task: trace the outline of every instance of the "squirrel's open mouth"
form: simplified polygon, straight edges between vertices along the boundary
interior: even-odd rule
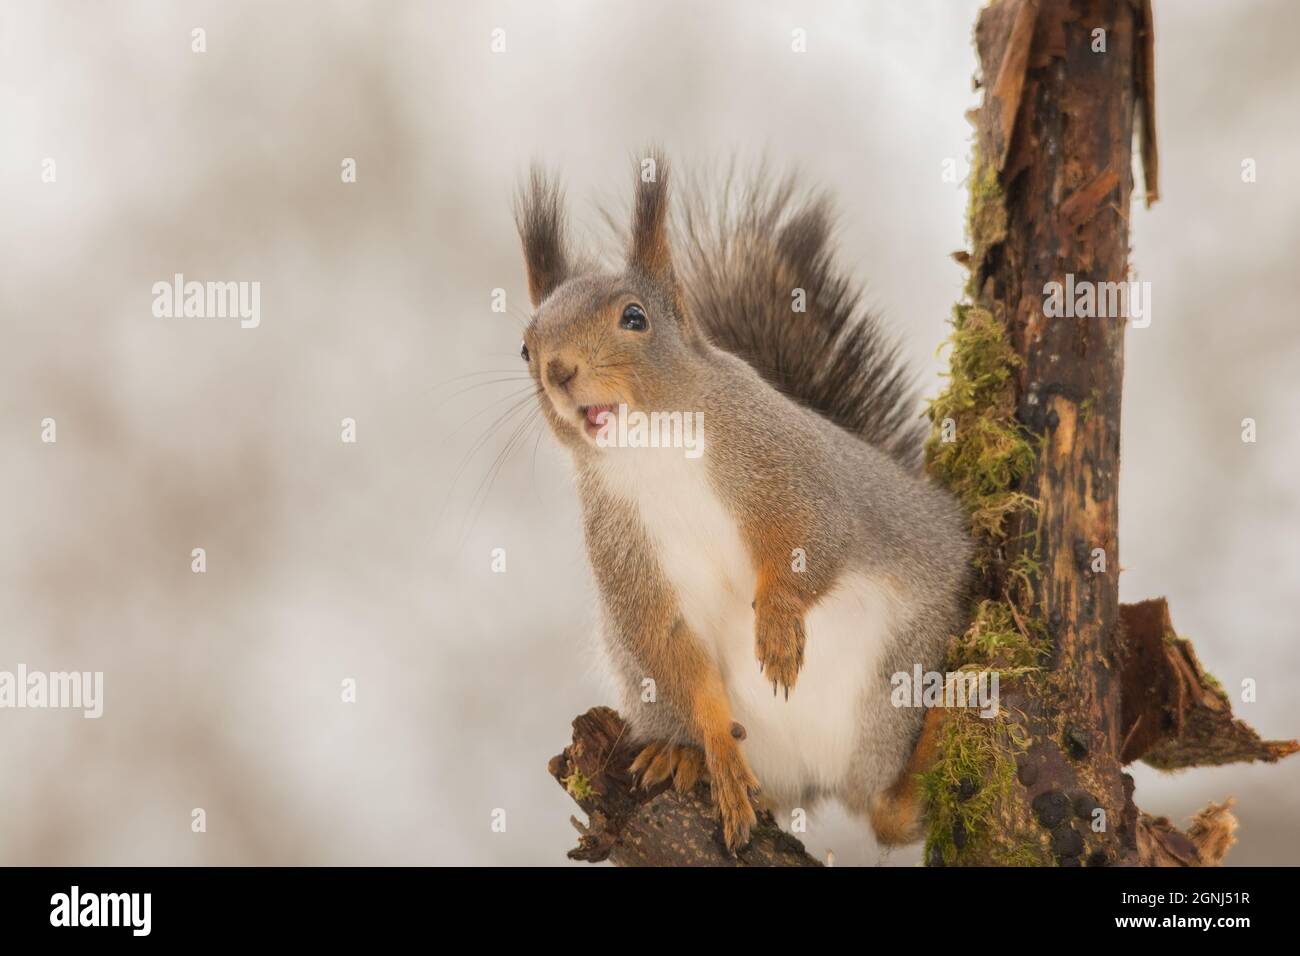
[[[579,406],[578,411],[584,429],[587,435],[594,438],[601,428],[617,414],[617,406],[610,404],[593,405]]]

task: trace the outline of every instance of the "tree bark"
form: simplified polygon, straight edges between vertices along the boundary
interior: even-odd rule
[[[966,842],[990,848],[1023,846],[1060,865],[1201,865],[1221,860],[1235,828],[1227,803],[1206,809],[1187,835],[1137,810],[1123,765],[1140,757],[1164,768],[1279,757],[1295,751],[1295,742],[1265,742],[1232,715],[1226,696],[1207,679],[1189,645],[1174,637],[1163,601],[1121,610],[1118,597],[1119,570],[1117,488],[1126,313],[1111,312],[1105,290],[1129,279],[1128,244],[1134,134],[1139,133],[1148,205],[1157,198],[1152,19],[1149,0],[1000,0],[982,11],[975,34],[982,75],[991,82],[975,115],[976,147],[972,213],[971,302],[999,322],[1016,357],[1012,379],[1016,422],[1037,450],[1035,466],[1014,488],[1033,504],[1014,515],[1005,542],[992,542],[981,586],[986,598],[1010,599],[1043,624],[1050,650],[1041,675],[1014,684],[1007,699],[1015,714],[1014,734],[1000,738],[1017,776],[988,823],[987,839]],[[959,862],[990,863],[989,856],[974,852]],[[1094,293],[1091,307],[1074,293]]]
[[[570,818],[580,835],[579,845],[568,853],[570,859],[592,862],[608,861],[621,866],[819,866],[797,839],[781,830],[769,812],[761,811],[750,845],[734,856],[726,851],[705,783],[699,783],[692,794],[679,793],[667,782],[646,790],[636,788],[629,767],[637,752],[626,743],[626,724],[612,708],[597,707],[574,719],[572,743],[550,761],[549,772],[589,816],[586,824]]]
[[[1011,695],[1028,748],[1017,756],[1017,783],[999,812],[1000,840],[1050,848],[1050,859],[1070,865],[1137,861],[1137,834],[1121,771],[1117,502],[1124,318],[1048,316],[1047,284],[1059,283],[1063,293],[1085,284],[1127,281],[1128,222],[1141,19],[1130,0],[1004,0],[987,6],[977,22],[975,37],[982,75],[993,80],[975,117],[977,174],[996,181],[979,213],[998,222],[996,234],[974,234],[971,286],[974,302],[1001,323],[1018,360],[1013,381],[1016,419],[1038,451],[1035,466],[1017,489],[1037,504],[1013,520],[1013,533],[981,583],[987,596],[999,598],[1011,590],[1010,567],[1035,568],[1021,602],[1046,625],[1051,643],[1046,680],[1032,692],[1017,687]],[[1077,798],[1103,811],[1101,830],[1078,823],[1067,809]],[[1096,52],[1095,30],[1104,31],[1105,52]]]
[[[1165,599],[1154,599],[1135,604],[1120,605],[1125,638],[1125,662],[1122,673],[1122,743],[1120,755],[1124,765],[1139,759],[1164,771],[1241,762],[1274,762],[1299,750],[1297,741],[1266,741],[1242,721],[1234,718],[1226,691],[1202,667],[1189,641],[1177,637]]]

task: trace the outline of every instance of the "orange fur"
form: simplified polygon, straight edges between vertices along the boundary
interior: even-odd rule
[[[816,599],[816,578],[806,571],[798,572],[792,569],[793,548],[807,545],[808,537],[795,522],[780,523],[770,520],[762,522],[750,522],[745,529],[750,549],[757,557],[757,579],[754,603],[756,655],[766,677],[772,681],[774,693],[781,686],[787,698],[804,663],[806,636],[803,617]]]
[[[931,767],[938,756],[948,711],[943,708],[932,708],[927,712],[919,739],[906,766],[892,785],[873,799],[869,811],[870,821],[879,843],[890,846],[910,843],[920,838],[924,816],[923,798],[920,789],[919,776]]]

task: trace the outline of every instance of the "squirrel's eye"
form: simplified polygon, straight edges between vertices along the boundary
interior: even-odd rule
[[[636,331],[645,331],[648,327],[648,319],[642,307],[636,304],[630,304],[624,309],[619,323],[621,328]]]
[[[526,343],[521,343],[521,347],[520,354],[522,359],[526,362],[530,362],[530,353]]]

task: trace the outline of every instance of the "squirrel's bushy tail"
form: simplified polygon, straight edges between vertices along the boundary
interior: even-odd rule
[[[761,171],[742,185],[729,175],[722,189],[696,184],[681,198],[681,280],[689,309],[712,342],[748,362],[775,388],[910,466],[918,463],[925,433],[912,380],[896,342],[861,303],[861,291],[836,265],[831,247],[833,219],[826,195],[801,191],[792,176],[774,181]],[[802,290],[803,311],[798,311],[797,290]]]

